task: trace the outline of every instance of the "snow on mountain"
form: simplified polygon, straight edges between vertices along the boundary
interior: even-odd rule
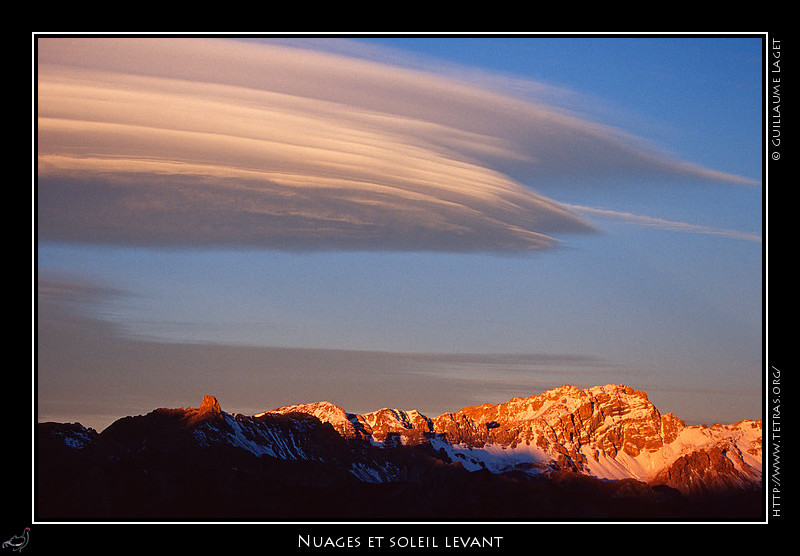
[[[205,396],[199,408],[159,409],[144,416],[122,418],[100,434],[78,425],[43,424],[51,436],[60,438],[62,445],[79,449],[97,442],[127,451],[159,448],[174,450],[181,446],[210,447],[222,445],[239,449],[258,457],[333,465],[367,483],[400,481],[412,474],[410,450],[445,465],[457,464],[469,472],[486,470],[494,474],[520,472],[533,477],[565,471],[601,480],[633,479],[649,485],[665,485],[687,493],[734,487],[740,489],[760,486],[762,478],[762,422],[746,420],[731,425],[689,426],[672,414],[661,414],[644,393],[623,385],[606,385],[583,389],[567,385],[528,397],[517,397],[503,403],[472,406],[430,418],[415,410],[384,409],[356,415],[328,401],[283,406],[251,416],[224,412],[214,396]]]
[[[386,408],[357,415],[329,402],[296,404],[253,415],[225,412],[214,396],[205,396],[199,408],[157,409],[143,415],[120,418],[100,433],[76,424],[41,423],[37,425],[37,505],[44,518],[58,520],[224,519],[295,520],[444,520],[646,519],[758,519],[763,511],[761,421],[743,421],[729,425],[689,426],[672,414],[660,414],[644,393],[619,384],[584,389],[566,386],[502,403],[473,406],[431,418],[416,411]]]
[[[321,402],[288,406],[250,416],[223,412],[214,396],[205,396],[199,409],[181,409],[185,420],[192,423],[191,434],[199,446],[211,446],[222,443],[242,449],[258,457],[267,456],[282,460],[333,463],[364,482],[383,482],[397,479],[399,470],[391,463],[366,457],[347,445],[347,440],[358,437],[355,428],[342,408],[328,402]],[[330,424],[334,430],[321,428],[320,423]]]
[[[64,424],[52,423],[41,423],[40,430],[54,438],[58,439],[65,446],[73,449],[80,450],[94,442],[98,433],[93,429],[85,427],[79,423]]]
[[[707,488],[709,484],[748,486],[761,482],[761,421],[744,421],[731,425],[689,426],[672,414],[661,414],[644,393],[623,385],[606,385],[583,389],[567,385],[534,396],[512,399],[504,403],[472,406],[431,419],[417,412],[386,408],[362,415],[350,414],[340,407],[326,402],[285,407],[261,414],[306,413],[330,424],[346,438],[364,438],[375,446],[388,447],[426,444],[452,462],[459,462],[469,471],[485,469],[495,473],[521,471],[534,475],[553,470],[567,469],[603,480],[635,479],[647,483],[666,484],[680,489]]]
[[[426,441],[426,437],[433,432],[433,424],[430,419],[415,410],[408,411],[386,408],[366,414],[352,416],[353,421],[364,436],[374,444],[380,446],[389,447],[403,445],[417,445]]]
[[[310,415],[325,423],[331,424],[338,433],[347,438],[351,438],[359,436],[355,426],[344,409],[327,401],[319,402],[290,405],[255,415],[255,417],[263,417],[267,415],[290,415],[296,413]]]

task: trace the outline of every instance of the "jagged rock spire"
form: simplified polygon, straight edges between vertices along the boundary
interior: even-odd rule
[[[202,413],[222,413],[221,407],[216,397],[209,395],[204,395],[199,411]]]

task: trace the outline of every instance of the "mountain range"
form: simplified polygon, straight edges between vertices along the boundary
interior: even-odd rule
[[[99,433],[78,423],[38,423],[36,430],[35,516],[40,520],[189,521],[199,520],[308,522],[353,521],[469,521],[662,520],[721,521],[757,520],[763,518],[762,473],[762,421],[745,419],[736,423],[690,426],[671,413],[661,414],[644,393],[624,385],[604,385],[585,389],[567,385],[532,396],[514,398],[504,403],[473,406],[432,418],[413,410],[383,409],[358,415],[326,401],[280,407],[254,415],[225,412],[216,397],[205,395],[199,408],[157,409],[145,415],[123,417]]]

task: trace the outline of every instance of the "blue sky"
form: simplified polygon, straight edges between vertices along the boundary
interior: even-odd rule
[[[78,421],[101,429],[115,418],[161,407],[196,406],[203,394],[215,394],[225,410],[254,413],[282,405],[326,399],[357,413],[389,406],[436,414],[483,402],[497,403],[565,384],[584,387],[620,382],[648,392],[656,407],[696,424],[760,417],[762,358],[762,38],[638,37],[351,38],[157,42],[153,38],[127,43],[40,38],[38,54],[37,317],[37,391],[39,420]]]

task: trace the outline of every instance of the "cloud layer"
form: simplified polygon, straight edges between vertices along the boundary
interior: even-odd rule
[[[657,155],[619,132],[553,109],[431,74],[321,52],[253,42],[189,38],[39,38],[37,44],[37,221],[39,239],[155,246],[240,246],[290,249],[533,250],[551,247],[561,234],[592,232],[593,227],[576,213],[525,186],[549,180],[598,175],[628,177],[677,174],[733,181],[743,180]]]
[[[573,205],[564,205],[574,211],[581,213],[591,214],[598,217],[627,223],[643,227],[679,232],[713,235],[757,243],[762,243],[762,235],[723,228],[695,224],[653,217],[606,209]]]
[[[145,413],[156,407],[181,407],[209,392],[229,401],[235,410],[254,413],[293,403],[329,400],[351,411],[371,411],[388,406],[422,411],[433,416],[474,403],[507,401],[510,397],[561,385],[566,371],[572,380],[591,384],[607,381],[609,375],[618,376],[620,371],[595,358],[579,354],[541,353],[482,354],[406,353],[380,351],[277,347],[150,341],[106,320],[97,307],[106,300],[131,294],[70,276],[39,274],[37,281],[37,410],[39,421],[75,422],[101,429],[124,415]]]

